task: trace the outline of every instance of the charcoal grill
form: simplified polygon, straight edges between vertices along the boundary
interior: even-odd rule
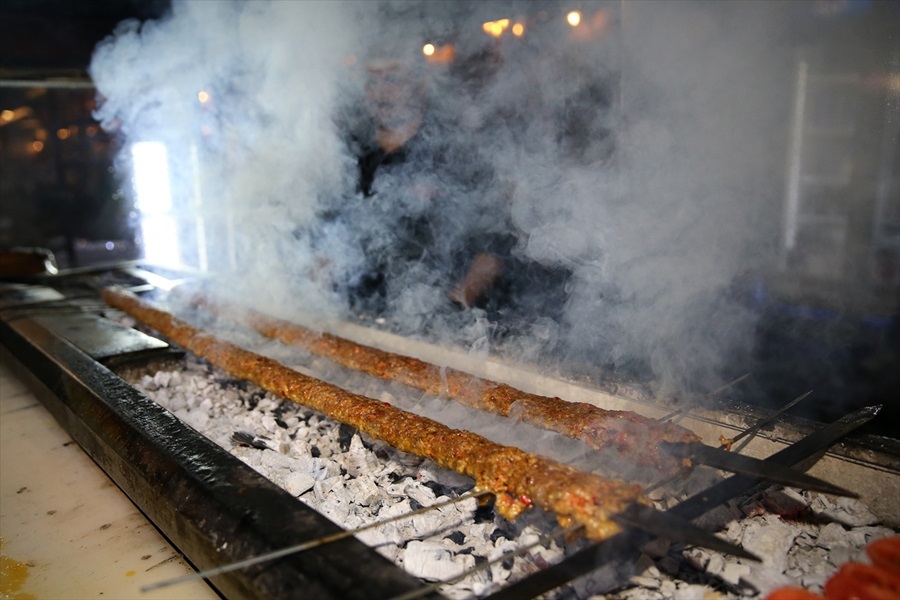
[[[59,422],[196,568],[205,569],[340,531],[338,527],[273,484],[124,382],[114,371],[178,358],[180,350],[162,341],[104,318],[98,288],[113,283],[147,291],[166,281],[134,264],[114,268],[4,285],[0,308],[3,355]],[[351,537],[304,554],[216,576],[210,581],[224,597],[295,597],[300,589],[306,597],[337,598],[388,598],[411,592],[434,598],[439,594]],[[889,526],[900,525],[900,514],[894,500],[900,493],[900,455],[895,441],[871,436],[856,437],[808,456],[791,456],[791,444],[816,429],[817,424],[783,421],[764,437],[756,436],[744,451],[759,458],[776,454],[812,464],[810,472],[855,490]],[[662,417],[667,410],[627,388],[588,389],[575,384],[546,379],[516,367],[492,362],[475,363],[465,356],[345,323],[335,325],[338,333],[387,347],[402,345],[421,356],[434,355],[443,362],[528,389],[576,400],[602,401],[607,408],[634,410],[652,417]],[[565,582],[615,555],[619,560],[647,536],[629,533],[575,556],[573,561],[538,575],[539,580],[514,584],[496,597],[530,597]],[[733,434],[748,426],[756,416],[747,406],[738,411],[696,411],[682,422],[710,442]],[[684,509],[686,517],[698,516],[702,509]]]

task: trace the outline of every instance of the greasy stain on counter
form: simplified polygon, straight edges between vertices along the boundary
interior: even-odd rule
[[[4,554],[0,554],[0,598],[15,600],[37,600],[34,595],[20,591],[29,575],[29,569],[31,565],[16,560],[9,557]],[[5,544],[4,540],[0,536],[0,551]]]

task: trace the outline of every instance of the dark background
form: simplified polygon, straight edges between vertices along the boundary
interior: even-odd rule
[[[115,137],[99,128],[92,115],[97,99],[86,72],[95,46],[125,19],[145,20],[161,17],[169,7],[169,0],[1,0],[0,11],[0,110],[16,111],[15,120],[0,125],[0,197],[0,248],[38,246],[52,250],[61,268],[83,266],[138,257],[140,251],[135,241],[133,207],[112,166],[117,149]]]

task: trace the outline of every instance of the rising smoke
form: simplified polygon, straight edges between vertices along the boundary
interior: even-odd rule
[[[297,308],[344,315],[360,310],[347,296],[364,279],[368,253],[386,256],[388,281],[382,308],[396,330],[480,350],[488,345],[547,366],[562,361],[651,375],[668,389],[711,389],[735,375],[752,342],[753,314],[742,304],[734,287],[766,258],[778,236],[771,215],[781,189],[777,181],[789,102],[784,68],[789,62],[782,21],[790,3],[581,2],[585,20],[577,30],[564,24],[565,2],[174,2],[170,16],[151,23],[127,22],[97,48],[90,70],[103,102],[96,115],[106,127],[118,129],[127,142],[162,141],[169,149],[175,209],[185,234],[203,229],[206,267],[228,293],[286,317]],[[418,141],[423,152],[377,183],[375,196],[363,199],[357,188],[358,135],[367,127],[363,93],[367,68],[385,58],[404,64],[422,83],[429,121]],[[467,249],[505,233],[514,233],[509,250],[524,274],[509,303],[461,311],[445,296],[460,275]],[[429,244],[416,261],[397,260],[391,253],[399,223],[424,223]],[[525,35],[490,38],[480,24],[505,17],[524,20]],[[420,50],[424,41],[455,45],[451,63],[426,64]]]

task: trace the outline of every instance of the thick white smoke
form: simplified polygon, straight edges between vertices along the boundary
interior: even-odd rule
[[[118,127],[127,142],[151,140],[166,142],[173,165],[175,204],[187,231],[203,231],[207,267],[230,292],[288,316],[294,307],[335,312],[353,311],[346,294],[365,272],[366,252],[379,252],[395,243],[400,222],[424,222],[429,243],[420,262],[387,261],[386,315],[398,330],[450,343],[494,346],[546,365],[563,359],[600,368],[646,368],[668,387],[710,389],[736,374],[730,361],[751,348],[753,316],[730,292],[743,274],[756,266],[778,236],[770,217],[781,190],[774,174],[783,160],[790,70],[782,20],[791,3],[581,2],[584,21],[578,30],[564,23],[566,5],[558,2],[197,2],[175,2],[171,15],[155,23],[125,23],[96,50],[90,72],[104,101],[97,115],[107,127]],[[358,138],[367,118],[362,92],[366,73],[374,61],[395,60],[413,73],[427,102],[429,124],[418,139],[425,152],[376,182],[377,195],[365,199],[357,190]],[[461,310],[447,300],[470,246],[511,233],[509,251],[523,272],[511,304]],[[480,24],[505,17],[525,23],[525,35],[490,38]],[[427,42],[455,44],[451,63],[427,64],[420,49]]]

